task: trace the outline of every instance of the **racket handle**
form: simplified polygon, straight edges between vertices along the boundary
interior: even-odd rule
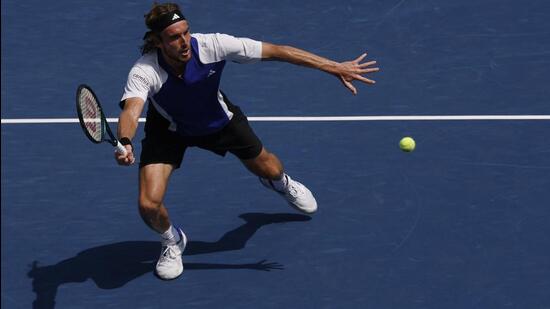
[[[127,151],[124,145],[121,144],[120,141],[117,141],[116,150],[117,153],[125,155],[127,154]]]

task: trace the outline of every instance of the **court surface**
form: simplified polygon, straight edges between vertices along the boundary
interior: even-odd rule
[[[77,123],[7,123],[15,119],[75,119],[74,97],[77,84],[86,83],[94,87],[110,118],[118,117],[118,102],[130,67],[139,56],[138,48],[144,29],[142,17],[151,3],[135,1],[70,1],[2,0],[2,225],[2,308],[522,308],[550,308],[550,203],[547,198],[550,185],[550,60],[550,4],[546,1],[362,1],[235,1],[180,1],[193,32],[220,32],[300,47],[338,61],[354,59],[367,49],[370,58],[378,61],[382,71],[371,77],[378,82],[374,87],[356,84],[360,93],[354,97],[333,76],[284,63],[228,64],[222,82],[223,91],[255,121],[250,122],[268,149],[280,156],[288,173],[308,186],[318,199],[319,211],[311,217],[296,213],[278,196],[268,191],[232,155],[224,158],[195,148],[188,151],[181,169],[174,174],[165,201],[173,221],[184,229],[191,240],[184,256],[185,273],[179,279],[164,283],[152,274],[160,249],[157,235],[146,228],[137,212],[137,167],[117,167],[109,144],[93,145],[85,137]],[[383,120],[285,121],[263,117],[305,117],[346,116],[392,116]],[[425,120],[417,116],[524,115],[525,119]],[[397,145],[401,136],[414,136],[418,148],[412,153],[402,153]],[[142,122],[136,141],[142,137]]]

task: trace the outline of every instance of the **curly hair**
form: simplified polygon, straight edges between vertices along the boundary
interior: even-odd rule
[[[160,4],[154,1],[152,8],[148,13],[144,15],[145,19],[145,24],[149,30],[145,34],[143,38],[143,44],[140,48],[142,55],[156,50],[158,48],[156,46],[160,40],[159,33],[153,32],[152,27],[161,15],[172,12],[177,11],[181,11],[178,5],[174,3],[168,3]]]

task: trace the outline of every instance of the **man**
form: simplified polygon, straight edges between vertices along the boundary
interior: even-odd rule
[[[186,148],[196,146],[224,156],[228,152],[237,156],[250,171],[259,177],[262,184],[285,198],[292,207],[309,215],[317,210],[316,200],[307,188],[284,173],[282,164],[276,156],[265,149],[249,125],[246,117],[237,106],[233,105],[219,87],[222,72],[226,61],[244,63],[262,60],[277,60],[318,69],[336,76],[354,94],[358,93],[351,81],[358,80],[371,85],[375,82],[362,75],[377,71],[374,61],[362,63],[366,53],[353,61],[338,63],[290,46],[283,46],[220,34],[191,34],[189,24],[175,3],[154,4],[150,12],[145,15],[145,23],[150,30],[145,34],[141,57],[131,69],[121,102],[122,111],[119,118],[118,137],[127,150],[127,155],[115,154],[116,161],[122,165],[132,165],[135,160],[131,140],[134,136],[145,102],[149,101],[145,130],[140,159],[139,180],[139,212],[146,224],[161,235],[162,251],[156,266],[156,274],[162,279],[168,280],[178,277],[183,271],[181,256],[187,241],[186,236],[180,228],[175,228],[170,221],[163,200],[171,173],[180,166]]]

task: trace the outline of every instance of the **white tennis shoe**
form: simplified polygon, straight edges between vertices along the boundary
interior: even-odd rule
[[[285,198],[289,205],[297,210],[306,214],[311,214],[317,211],[317,203],[313,195],[309,189],[299,182],[292,179],[287,175],[284,176],[287,177],[287,187],[283,191],[279,191],[275,189],[268,179],[259,178],[261,183],[266,187],[278,193]]]
[[[182,255],[187,243],[187,237],[179,227],[177,230],[180,235],[180,241],[175,244],[171,245],[164,245],[162,248],[160,257],[156,265],[156,273],[158,277],[164,280],[170,280],[174,279],[178,277],[182,274],[184,267],[183,269]]]

